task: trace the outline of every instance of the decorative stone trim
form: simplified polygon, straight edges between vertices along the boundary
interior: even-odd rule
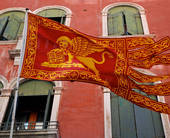
[[[9,50],[8,52],[10,56],[11,59],[15,59],[13,58],[18,57],[20,56],[20,51],[22,50],[18,49],[11,49],[13,50]]]
[[[55,90],[54,95],[61,95],[61,91],[64,89],[61,87],[55,87],[57,86],[53,87],[53,90]]]
[[[9,97],[11,95],[12,89],[2,89],[1,91],[1,95],[0,96],[3,97]]]
[[[0,41],[0,45],[7,45],[8,46],[10,44],[17,44],[17,40],[11,40],[7,41]]]
[[[112,138],[112,133],[111,118],[111,108],[110,95],[110,91],[111,93],[110,89],[106,88],[107,87],[102,87],[104,96],[104,130],[105,138]]]
[[[120,36],[100,36],[100,38],[126,38],[129,37],[127,38],[132,37],[146,37],[155,38],[157,36],[154,34],[145,34],[147,35],[143,34],[145,35],[134,35]]]
[[[52,108],[51,113],[50,121],[57,121],[58,115],[59,106],[60,102],[60,97],[62,93],[63,88],[62,85],[62,81],[54,81],[55,86],[52,88],[56,91],[54,91],[54,96]]]
[[[2,14],[6,12],[15,11],[21,11],[25,12],[26,10],[26,8],[20,7],[11,7],[13,8],[8,8],[0,10],[0,14]]]
[[[18,77],[15,78],[9,82],[8,87],[9,89],[13,89],[16,88],[17,78]],[[20,78],[19,82],[20,80],[20,84],[24,82],[25,81],[30,80],[28,79]]]
[[[102,86],[103,93],[111,93],[110,89]]]
[[[1,81],[3,85],[3,89],[6,89],[8,84],[8,81],[4,76],[0,75],[0,81]]]

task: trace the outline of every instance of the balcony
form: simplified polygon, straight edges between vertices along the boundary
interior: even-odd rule
[[[60,138],[59,133],[59,125],[57,121],[49,121],[44,123],[42,122],[16,122],[14,125],[14,127],[13,138]],[[9,138],[11,123],[0,123],[0,138]]]

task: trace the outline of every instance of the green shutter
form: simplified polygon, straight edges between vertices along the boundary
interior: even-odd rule
[[[119,97],[119,106],[120,122],[120,132],[121,138],[134,138],[136,137],[135,124],[135,120],[134,113],[133,104],[124,99]]]
[[[111,99],[111,107],[112,127],[112,137],[117,138],[160,138],[164,138],[163,126],[162,125],[160,114],[144,108],[142,108],[127,101],[122,98],[112,94]],[[157,98],[154,96],[148,96],[155,100]],[[140,92],[140,93],[146,95],[142,92]],[[140,91],[135,91],[138,92]]]
[[[5,18],[9,17],[8,22],[8,23],[3,34],[3,38],[4,37],[9,40],[13,40],[17,38],[17,36],[22,34],[23,26],[24,22],[24,18],[25,14],[24,12],[14,11],[10,12],[7,12],[3,14],[0,15],[0,18]],[[1,24],[0,26],[2,27]]]
[[[142,22],[141,21],[140,15],[138,9],[135,8],[130,6],[119,6],[111,8],[108,12],[108,35],[123,35],[124,33],[124,23],[122,18],[123,18],[122,12],[123,13],[125,14],[127,28],[127,32],[133,35],[138,34],[143,34]],[[113,31],[115,30],[120,30],[118,31]],[[110,17],[112,16],[113,18]]]
[[[6,25],[8,20],[8,16],[4,17],[1,17],[0,20],[0,35],[2,35],[4,28]]]
[[[64,10],[58,9],[46,9],[48,10],[44,10],[38,13],[37,15],[39,15],[45,17],[63,17],[67,14],[66,13]]]
[[[16,16],[15,15],[11,15],[9,18],[9,21],[5,30],[3,36],[9,40],[13,40],[16,39],[17,35],[19,31],[20,26],[22,22],[22,20]]]
[[[123,13],[118,12],[120,13],[114,14],[109,14],[108,17],[108,35],[122,35],[124,32],[123,25],[122,21],[123,23],[122,14]]]
[[[136,13],[132,13],[127,11],[126,10],[125,15],[127,23],[128,32],[132,34],[143,34],[143,30],[141,22],[140,15]]]
[[[136,126],[138,137],[139,138],[146,138],[144,137],[153,138],[157,136],[155,136],[154,125],[153,123],[151,111],[140,107],[135,105],[134,105],[136,120]]]
[[[43,95],[48,95],[48,91],[53,89],[53,86],[51,82],[46,81],[34,80],[29,80],[31,81],[27,81],[20,85],[19,90],[19,96],[28,96]]]
[[[119,111],[119,100],[118,96],[113,93],[111,93],[111,113],[112,127],[112,137],[115,138],[120,138],[120,126]]]

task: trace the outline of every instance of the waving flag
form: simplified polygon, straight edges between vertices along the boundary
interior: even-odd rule
[[[170,108],[167,104],[155,101],[137,92],[140,91],[153,95],[170,95],[170,82],[151,85],[147,85],[149,84],[169,78],[169,76],[152,76],[144,74],[132,68],[132,67],[146,68],[146,69],[150,68],[154,65],[161,64],[170,64],[170,54],[165,54],[170,48],[170,38],[166,37],[157,42],[155,42],[152,38],[146,37],[135,37],[113,38],[99,38],[87,35],[61,24],[43,17],[28,13],[28,23],[27,38],[23,63],[21,74],[21,77],[26,78],[43,80],[52,81],[59,80],[82,81],[102,85],[109,88],[114,93],[137,105],[159,112],[170,114]]]

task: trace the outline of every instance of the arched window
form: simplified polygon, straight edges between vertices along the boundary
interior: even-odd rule
[[[20,84],[19,91],[19,95],[17,105],[16,118],[16,122],[19,124],[17,129],[43,129],[47,128],[48,124],[49,123],[46,123],[50,121],[52,105],[53,101],[53,83],[47,81],[33,80],[29,80]],[[13,93],[10,98],[10,100],[7,109],[4,119],[5,125],[4,129],[8,129],[8,127],[7,127],[11,119],[12,113],[12,107],[14,103],[14,98]]]
[[[66,7],[58,5],[53,5],[55,6],[46,6],[38,9],[33,12],[33,13],[41,16],[46,17],[50,19],[54,20],[61,23],[62,24],[64,24],[68,26],[70,25],[71,15],[72,14],[71,10]]]
[[[122,5],[124,6],[117,6],[110,9],[109,9],[107,18],[108,22],[107,21],[108,29],[108,35],[130,35],[143,34],[143,31],[141,19],[138,9],[134,8],[135,7],[128,6]]]
[[[52,9],[48,9],[41,11],[36,15],[38,15],[49,18],[50,19],[51,19],[60,23],[63,24],[65,23],[66,16],[66,12],[63,10],[54,8]]]
[[[21,11],[10,11],[6,12],[2,14],[0,14],[0,38],[1,42],[3,40],[13,40],[18,39],[16,38],[22,34],[22,33],[24,21],[24,17],[25,13]]]
[[[102,22],[103,22],[102,26],[103,30],[103,36],[114,36],[131,35],[142,35],[149,34],[149,31],[147,22],[145,14],[145,11],[143,7],[137,4],[128,2],[121,2],[117,3],[113,3],[105,7],[102,11]]]

